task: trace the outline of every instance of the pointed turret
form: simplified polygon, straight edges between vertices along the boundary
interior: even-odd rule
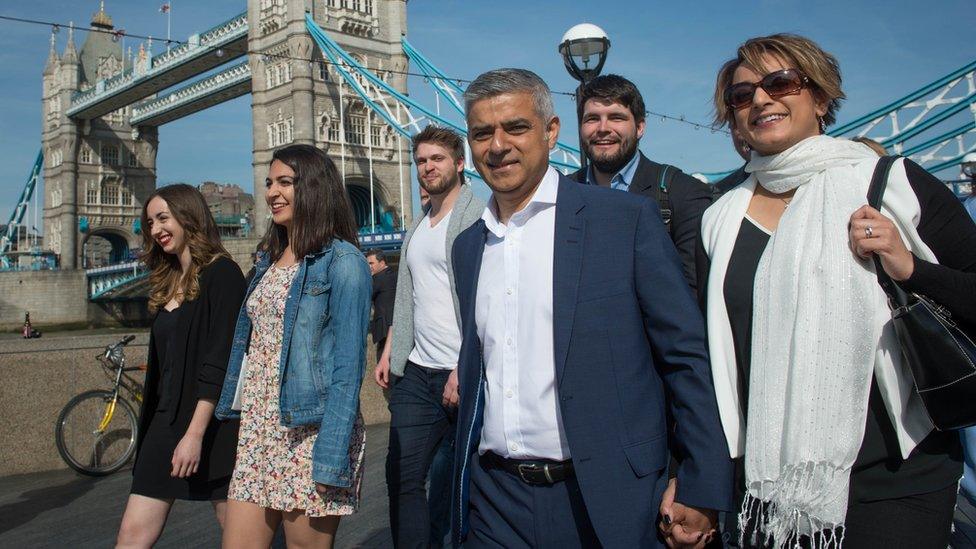
[[[63,63],[78,63],[78,56],[74,41],[74,32],[73,21],[69,23],[68,39],[62,59]]]
[[[56,36],[53,30],[50,37],[50,44],[49,55],[45,66],[44,73],[46,75],[52,74],[55,70],[59,62],[59,57],[56,50]]]
[[[106,30],[112,30],[114,27],[112,18],[105,12],[104,0],[101,0],[100,4],[100,8],[98,12],[94,14],[90,25],[94,28],[98,28]]]

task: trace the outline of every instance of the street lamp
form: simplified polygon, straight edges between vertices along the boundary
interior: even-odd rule
[[[570,75],[580,83],[576,90],[577,110],[578,117],[582,114],[582,107],[579,103],[582,89],[588,82],[600,74],[606,60],[610,42],[605,32],[598,26],[588,23],[581,23],[570,28],[563,36],[558,49],[563,58],[565,66]],[[582,137],[580,135],[580,156],[581,172],[585,175],[587,167],[585,149]],[[578,118],[578,129],[581,122]]]

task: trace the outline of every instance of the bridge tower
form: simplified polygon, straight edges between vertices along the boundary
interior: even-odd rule
[[[104,0],[90,22],[93,32],[88,32],[80,51],[76,50],[72,27],[62,56],[57,55],[54,34],[43,78],[42,146],[45,156],[44,230],[45,248],[58,254],[61,267],[67,269],[91,266],[92,260],[112,262],[126,259],[130,248],[139,246],[138,221],[143,200],[155,189],[155,168],[158,140],[156,127],[142,127],[138,133],[129,123],[130,106],[91,120],[73,120],[66,115],[73,94],[90,89],[99,81],[116,75],[132,65],[131,51],[128,58],[111,33],[114,27],[111,17],[104,10]],[[140,47],[140,55],[147,55]]]
[[[264,199],[264,178],[274,149],[293,143],[312,144],[328,152],[343,174],[361,227],[400,227],[401,219],[410,222],[410,145],[369,109],[333,68],[322,62],[323,58],[306,29],[306,12],[362,63],[400,91],[405,93],[407,60],[399,42],[406,31],[406,0],[248,0],[249,37],[248,42],[252,81],[253,154],[256,234],[262,235],[267,226],[268,209]],[[373,183],[371,208],[370,177]]]

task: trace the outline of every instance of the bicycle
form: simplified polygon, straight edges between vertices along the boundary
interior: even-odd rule
[[[145,366],[125,367],[124,347],[136,338],[132,335],[128,335],[118,342],[108,346],[96,358],[114,384],[110,390],[89,390],[74,397],[65,405],[58,417],[55,432],[56,445],[60,456],[74,470],[87,476],[101,476],[110,474],[122,468],[134,454],[138,432],[137,415],[129,401],[141,404],[143,397],[143,385],[129,375],[132,371],[145,370]],[[128,395],[128,400],[123,396],[123,392]]]

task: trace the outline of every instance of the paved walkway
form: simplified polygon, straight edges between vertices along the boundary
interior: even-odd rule
[[[131,481],[129,468],[110,476],[101,478],[84,477],[71,471],[56,471],[0,478],[0,548],[104,548],[113,546]],[[367,427],[366,471],[362,491],[362,505],[359,512],[340,521],[336,548],[382,548],[393,547],[388,522],[387,492],[384,475],[384,467],[388,438],[387,424]],[[164,532],[156,547],[160,549],[213,548],[219,547],[220,534],[209,503],[178,501],[174,506]],[[275,547],[285,547],[279,540]]]
[[[108,477],[100,478],[83,477],[70,471],[56,471],[0,478],[0,547],[63,548],[103,548],[112,547],[132,477],[127,469]],[[388,521],[387,495],[383,471],[388,439],[388,425],[374,425],[367,429],[366,471],[362,493],[362,505],[359,512],[342,520],[337,537],[337,548],[389,548],[392,544]],[[219,533],[208,502],[177,502],[157,548],[219,548]],[[976,509],[960,496],[956,525],[951,547],[957,549],[976,549]],[[275,547],[285,547],[278,539]]]

